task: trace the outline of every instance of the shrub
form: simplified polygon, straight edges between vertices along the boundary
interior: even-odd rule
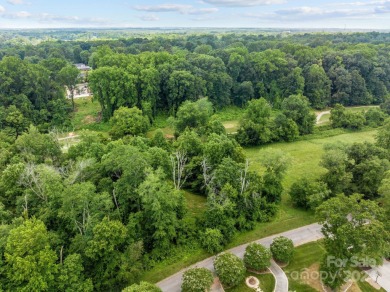
[[[146,282],[142,282],[139,284],[134,284],[122,290],[122,292],[162,292],[162,290],[160,288],[153,284]]]
[[[222,284],[228,287],[233,287],[237,285],[244,279],[246,270],[244,264],[242,260],[236,256],[230,253],[224,253],[217,256],[214,261],[214,265],[215,271],[220,280]]]
[[[204,249],[208,252],[210,253],[214,253],[222,251],[223,247],[224,236],[223,235],[219,229],[212,229],[208,228],[202,233],[201,238],[201,244]]]
[[[288,238],[281,236],[274,239],[270,247],[271,252],[274,259],[279,262],[286,263],[287,263],[292,259],[294,251],[294,246],[292,240]]]
[[[246,250],[244,256],[244,262],[246,267],[250,269],[256,270],[258,271],[267,269],[271,264],[270,259],[271,261],[271,253],[269,249],[260,244],[256,243],[250,243],[246,248]]]
[[[181,285],[182,292],[202,292],[209,291],[211,286],[213,282],[213,276],[210,270],[209,270],[205,268],[194,268],[186,271],[183,275],[182,282],[182,287]]]

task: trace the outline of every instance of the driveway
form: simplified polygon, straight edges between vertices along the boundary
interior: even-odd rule
[[[376,267],[366,272],[375,282],[377,278],[377,282],[381,287],[390,292],[390,262],[388,261],[384,261],[383,265],[379,267]]]

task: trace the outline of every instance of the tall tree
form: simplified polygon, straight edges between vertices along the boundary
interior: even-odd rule
[[[80,72],[75,66],[71,65],[67,65],[60,70],[58,74],[58,78],[61,80],[62,84],[66,86],[68,89],[70,93],[70,98],[71,96],[73,110],[75,110],[74,96],[74,92],[79,79]]]

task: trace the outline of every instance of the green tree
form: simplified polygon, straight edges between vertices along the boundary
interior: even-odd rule
[[[175,123],[175,128],[178,133],[183,132],[187,128],[191,129],[195,129],[204,128],[207,124],[213,112],[212,105],[206,98],[202,98],[195,102],[187,101],[182,104],[177,111]]]
[[[101,67],[89,73],[89,85],[93,94],[93,98],[97,100],[100,103],[104,120],[109,120],[113,115],[115,110],[122,106],[133,107],[137,104],[138,100],[137,97],[137,93],[135,85],[135,76],[130,74],[124,69],[116,67]]]
[[[80,292],[87,291],[85,292],[93,291],[93,285],[91,279],[85,279],[83,274],[84,270],[81,257],[79,254],[71,254],[65,258],[64,262],[60,264],[59,269],[59,274],[57,280],[56,288],[60,291],[64,291],[68,292],[75,291]]]
[[[303,178],[292,184],[290,189],[290,193],[291,199],[294,205],[298,207],[304,208],[306,209],[313,208],[313,209],[317,207],[330,196],[330,192],[327,188],[326,184],[322,182],[318,182],[310,180],[307,178]]]
[[[320,163],[321,166],[327,169],[327,172],[322,176],[322,180],[326,183],[329,189],[332,193],[334,195],[345,192],[349,188],[352,177],[352,175],[347,168],[349,161],[348,157],[343,148],[338,148],[334,146],[325,149],[325,154],[324,154]]]
[[[214,262],[214,269],[222,284],[229,288],[236,286],[241,283],[245,276],[245,271],[246,271],[244,263],[241,259],[231,253],[223,253],[216,256]]]
[[[286,116],[288,118],[292,119],[297,125],[299,129],[300,134],[303,135],[309,134],[313,132],[316,118],[314,114],[312,113],[310,108],[309,103],[306,97],[302,95],[292,95],[282,101],[282,111]]]
[[[123,286],[138,281],[142,268],[140,261],[143,250],[141,242],[136,242],[129,236],[127,228],[120,221],[114,220],[109,220],[106,216],[100,223],[96,224],[93,230],[93,237],[87,244],[85,250],[85,254],[88,259],[88,275],[92,278],[95,289],[99,290],[116,289],[123,288]]]
[[[328,105],[330,101],[331,91],[331,82],[324,70],[323,67],[317,64],[312,64],[305,75],[305,96],[307,96],[310,102],[312,107],[319,109],[321,109]]]
[[[366,124],[371,127],[378,127],[383,125],[385,120],[387,116],[384,112],[377,108],[370,108],[366,113],[365,111],[365,116]]]
[[[285,155],[282,151],[277,151],[271,152],[269,151],[263,155],[262,159],[262,163],[266,170],[263,176],[263,195],[267,200],[269,202],[281,202],[281,196],[283,191],[283,187],[282,183],[283,177],[288,168],[290,161],[289,157]]]
[[[240,144],[245,145],[258,145],[268,143],[271,139],[270,121],[271,113],[272,109],[268,102],[263,98],[257,100],[253,100],[248,102],[248,106],[246,110],[243,118],[240,123],[240,127],[237,134],[237,140]]]
[[[177,230],[184,213],[183,198],[180,192],[173,189],[172,185],[165,181],[164,175],[160,169],[155,172],[150,172],[144,181],[139,187],[137,191],[139,195],[142,213],[139,214],[138,221],[139,226],[142,226],[142,232],[146,251],[154,251],[157,257],[163,256],[168,253],[173,243],[177,237]]]
[[[255,270],[258,271],[266,270],[271,264],[271,253],[269,249],[260,244],[256,243],[250,243],[246,248],[244,256],[244,260],[245,266],[249,269]]]
[[[75,110],[74,96],[74,92],[76,88],[77,82],[78,84],[80,72],[79,71],[75,66],[71,65],[67,65],[60,70],[58,74],[58,77],[62,84],[67,87],[70,93],[70,95],[72,103],[73,110]]]
[[[58,270],[56,253],[51,248],[49,234],[43,222],[35,219],[31,219],[23,222],[23,224],[11,230],[8,237],[4,252],[5,262],[5,268],[7,281],[6,286],[8,291],[51,291],[55,286],[55,276]]]
[[[206,229],[201,235],[200,239],[202,247],[208,252],[212,254],[219,252],[221,252],[223,249],[224,236],[223,235],[219,229],[215,229],[207,228]]]
[[[279,236],[274,239],[270,246],[270,248],[273,258],[277,261],[284,263],[289,263],[293,257],[294,253],[294,246],[292,240],[288,238],[281,236]]]
[[[182,284],[181,288],[183,292],[206,292],[210,291],[210,288],[213,283],[213,276],[210,270],[209,270],[205,268],[193,268],[184,272],[182,279]]]
[[[378,132],[376,138],[377,145],[383,148],[384,149],[390,149],[390,120],[388,120],[385,124]]]
[[[341,195],[323,203],[316,211],[320,224],[322,224],[322,232],[325,237],[325,246],[327,253],[321,269],[331,269],[335,271],[338,276],[334,279],[327,279],[326,284],[332,288],[338,288],[344,281],[343,273],[356,263],[368,258],[375,261],[376,265],[382,264],[383,257],[389,246],[389,231],[385,228],[386,218],[384,210],[377,205],[374,201],[363,200],[361,195],[353,195],[349,197]],[[334,266],[330,263],[332,258],[341,259],[346,264]]]
[[[146,133],[150,126],[148,117],[143,116],[142,111],[136,107],[130,108],[122,107],[115,111],[113,116],[110,120],[111,126],[110,134],[114,139],[118,139],[123,137],[127,135],[131,135],[135,136]]]

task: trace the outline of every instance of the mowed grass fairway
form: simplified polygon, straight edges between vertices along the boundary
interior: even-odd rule
[[[276,143],[271,145],[249,148],[245,148],[244,151],[246,156],[249,160],[252,169],[262,172],[261,160],[265,152],[272,150],[280,150],[290,157],[291,163],[289,169],[288,169],[283,183],[285,188],[287,189],[296,181],[300,178],[305,177],[311,179],[315,179],[325,172],[325,169],[319,166],[321,158],[324,153],[323,147],[327,144],[340,143],[352,144],[352,143],[368,141],[369,142],[374,142],[377,130],[370,129],[370,130],[359,132],[352,132],[330,137],[298,141],[290,143]]]

